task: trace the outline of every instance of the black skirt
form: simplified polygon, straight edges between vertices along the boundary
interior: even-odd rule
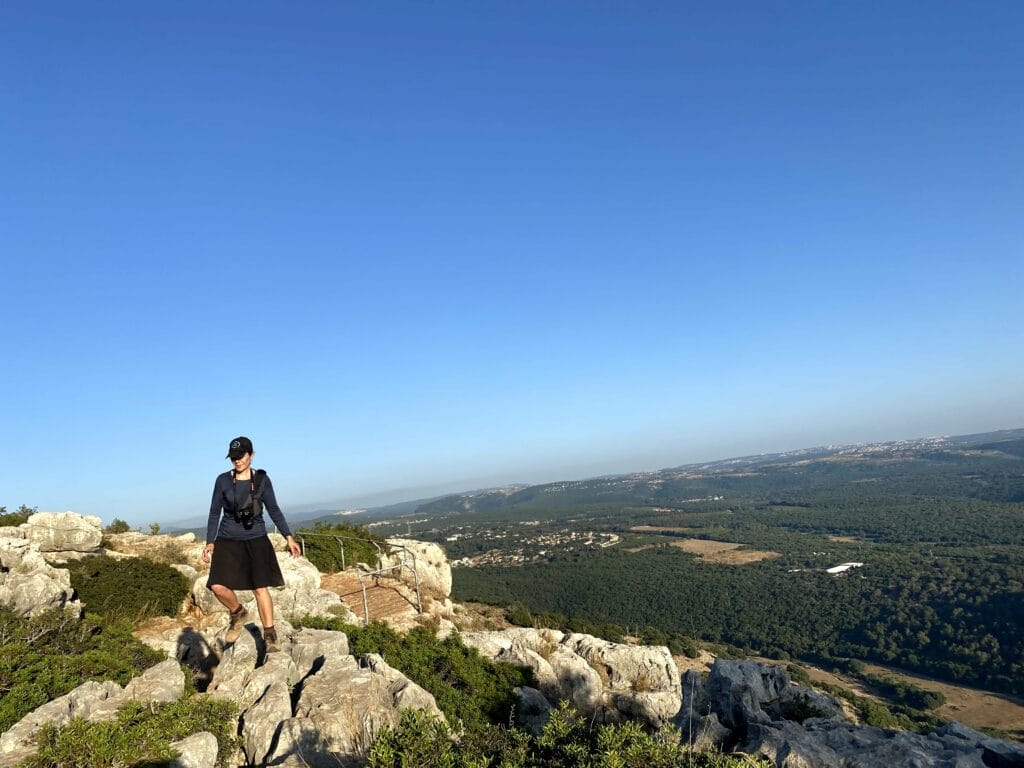
[[[216,539],[214,547],[207,588],[211,590],[213,585],[219,584],[232,589],[252,590],[256,588],[284,586],[285,582],[272,545],[268,537],[264,536],[258,538],[246,540]]]

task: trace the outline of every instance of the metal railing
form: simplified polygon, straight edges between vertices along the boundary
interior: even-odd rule
[[[423,610],[420,589],[420,584],[415,554],[403,545],[389,544],[390,549],[401,551],[401,561],[395,565],[381,566],[384,554],[379,543],[372,539],[336,534],[322,534],[298,532],[293,535],[299,540],[303,556],[306,552],[306,538],[326,538],[336,540],[341,552],[341,559],[342,571],[346,570],[344,539],[373,544],[377,552],[376,569],[367,572],[357,571],[356,575],[360,583],[364,612],[363,620],[365,627],[370,621],[366,579],[373,576],[375,582],[381,575],[407,568],[412,572],[415,586],[417,612],[421,614]]]

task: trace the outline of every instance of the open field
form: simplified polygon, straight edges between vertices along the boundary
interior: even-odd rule
[[[634,532],[643,533],[688,533],[698,529],[690,527],[671,527],[661,526],[640,525],[632,526],[629,530]]]
[[[778,557],[780,553],[764,550],[741,550],[742,544],[699,539],[680,539],[672,542],[672,546],[679,548],[688,553],[695,554],[702,560],[709,563],[728,564],[748,564]]]

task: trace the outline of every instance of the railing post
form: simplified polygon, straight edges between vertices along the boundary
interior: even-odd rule
[[[362,592],[364,611],[364,627],[369,625],[369,615],[368,600],[366,588],[362,575],[358,574]]]

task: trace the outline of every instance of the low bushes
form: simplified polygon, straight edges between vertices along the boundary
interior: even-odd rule
[[[90,556],[67,564],[78,599],[85,604],[87,611],[113,619],[126,619],[136,622],[157,615],[176,615],[189,590],[189,584],[183,575],[169,566],[147,558],[116,559],[104,556]]]
[[[390,551],[383,537],[370,533],[366,527],[340,523],[331,525],[321,522],[311,529],[305,528],[297,530],[294,534],[304,542],[305,557],[323,573],[332,573],[340,571],[345,567],[352,567],[358,562],[366,563],[373,568],[377,568],[378,551],[372,542],[376,543],[385,555]],[[301,534],[309,534],[305,539]]]
[[[205,696],[185,696],[171,704],[153,705],[143,702],[129,702],[118,712],[116,720],[90,723],[77,718],[59,728],[49,724],[43,726],[37,738],[39,749],[35,756],[22,762],[18,768],[111,768],[115,766],[163,765],[177,757],[178,753],[169,746],[173,742],[202,731],[212,732],[218,739],[218,765],[226,768],[234,751],[234,738],[237,710],[233,702],[215,700]]]
[[[494,727],[487,743],[465,738],[456,743],[451,740],[451,730],[443,724],[418,711],[405,711],[398,728],[380,733],[369,753],[369,768],[484,768],[489,765],[509,768],[768,768],[770,762],[746,757],[735,757],[712,751],[695,751],[680,742],[679,732],[668,728],[656,734],[648,734],[635,722],[613,725],[593,725],[590,719],[581,716],[564,704],[553,712],[542,733],[536,737],[505,727]]]
[[[0,732],[4,731],[34,709],[90,680],[112,680],[123,685],[136,675],[164,658],[163,654],[142,644],[131,635],[131,627],[124,623],[104,623],[98,616],[88,615],[81,621],[56,609],[32,618],[19,617],[6,607],[0,606]]]

